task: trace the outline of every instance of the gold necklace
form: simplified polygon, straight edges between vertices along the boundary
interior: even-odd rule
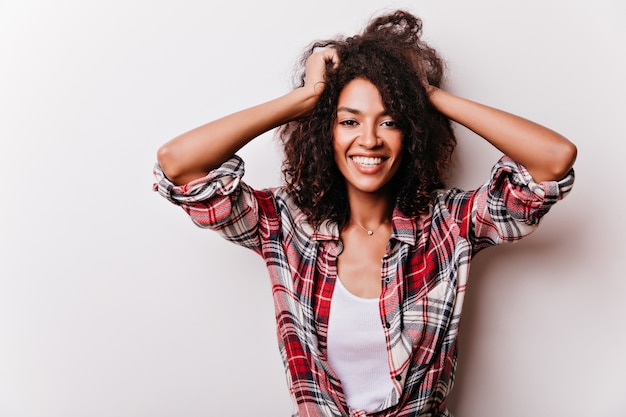
[[[351,216],[352,221],[358,226],[365,231],[368,235],[369,236],[373,236],[374,232],[378,230],[383,224],[384,223],[380,223],[374,230],[366,228],[359,223]]]

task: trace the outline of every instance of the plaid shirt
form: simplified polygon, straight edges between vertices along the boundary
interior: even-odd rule
[[[452,416],[445,406],[445,400],[452,387],[456,362],[456,341],[471,258],[482,249],[499,243],[516,241],[535,230],[541,218],[552,205],[568,193],[574,181],[573,171],[559,182],[535,183],[525,168],[504,157],[494,166],[489,182],[474,191],[444,190],[436,192],[430,214],[417,218],[406,216],[396,208],[393,213],[391,238],[382,263],[382,291],[379,302],[380,316],[388,348],[388,361],[393,388],[377,412],[368,412],[348,408],[339,379],[326,360],[328,323],[331,297],[337,275],[337,256],[343,251],[337,224],[328,222],[314,230],[283,188],[254,190],[241,181],[244,171],[243,161],[235,156],[203,178],[177,187],[167,179],[157,163],[154,172],[156,180],[153,188],[170,201],[181,206],[198,226],[214,229],[228,240],[253,250],[264,258],[269,272],[275,308],[278,342],[297,416],[317,417],[342,416]]]

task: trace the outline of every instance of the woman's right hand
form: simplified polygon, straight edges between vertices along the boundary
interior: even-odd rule
[[[339,59],[336,49],[331,47],[327,47],[315,52],[307,59],[305,66],[305,83],[304,87],[310,89],[317,96],[321,95],[325,88],[326,72],[329,64],[332,65],[332,68],[336,68],[339,63]]]

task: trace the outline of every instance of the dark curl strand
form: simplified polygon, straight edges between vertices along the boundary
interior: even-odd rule
[[[385,108],[398,124],[403,134],[403,158],[399,170],[389,185],[398,208],[406,215],[417,216],[429,212],[433,190],[443,187],[443,180],[451,164],[451,158],[456,142],[450,121],[436,110],[430,102],[425,85],[441,86],[445,65],[437,52],[422,40],[422,20],[408,12],[399,10],[373,19],[360,35],[315,42],[308,47],[300,62],[302,68],[310,55],[319,48],[331,47],[337,49],[339,64],[335,69],[329,62],[326,75],[326,86],[312,114],[283,126],[278,132],[284,145],[285,157],[282,169],[287,188],[293,195],[297,204],[309,218],[310,223],[316,226],[327,220],[337,222],[341,228],[346,225],[350,216],[345,181],[335,164],[332,133],[340,91],[351,81],[357,78],[367,79],[378,88]],[[304,86],[304,73],[297,80],[298,86]]]

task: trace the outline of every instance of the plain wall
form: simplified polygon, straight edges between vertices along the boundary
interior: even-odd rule
[[[626,416],[625,255],[624,118],[626,114],[625,2],[616,0],[503,2],[498,0],[376,1],[184,1],[0,0],[0,176],[2,183],[0,227],[0,417],[287,416],[292,409],[276,344],[271,293],[261,258],[193,225],[182,211],[152,191],[152,171],[157,148],[172,137],[205,122],[288,92],[295,60],[311,40],[358,32],[368,18],[386,8],[405,7],[424,18],[424,35],[449,62],[447,89],[454,93],[527,117],[561,132],[578,145],[577,180],[572,194],[553,208],[536,234],[518,244],[490,249],[477,257],[473,267],[462,326],[458,374],[449,408],[459,417],[525,417],[529,416],[620,417]],[[457,171],[451,185],[469,188],[483,183],[499,154],[481,139],[458,127]],[[270,132],[240,151],[247,163],[246,181],[257,188],[280,184],[280,151]]]

